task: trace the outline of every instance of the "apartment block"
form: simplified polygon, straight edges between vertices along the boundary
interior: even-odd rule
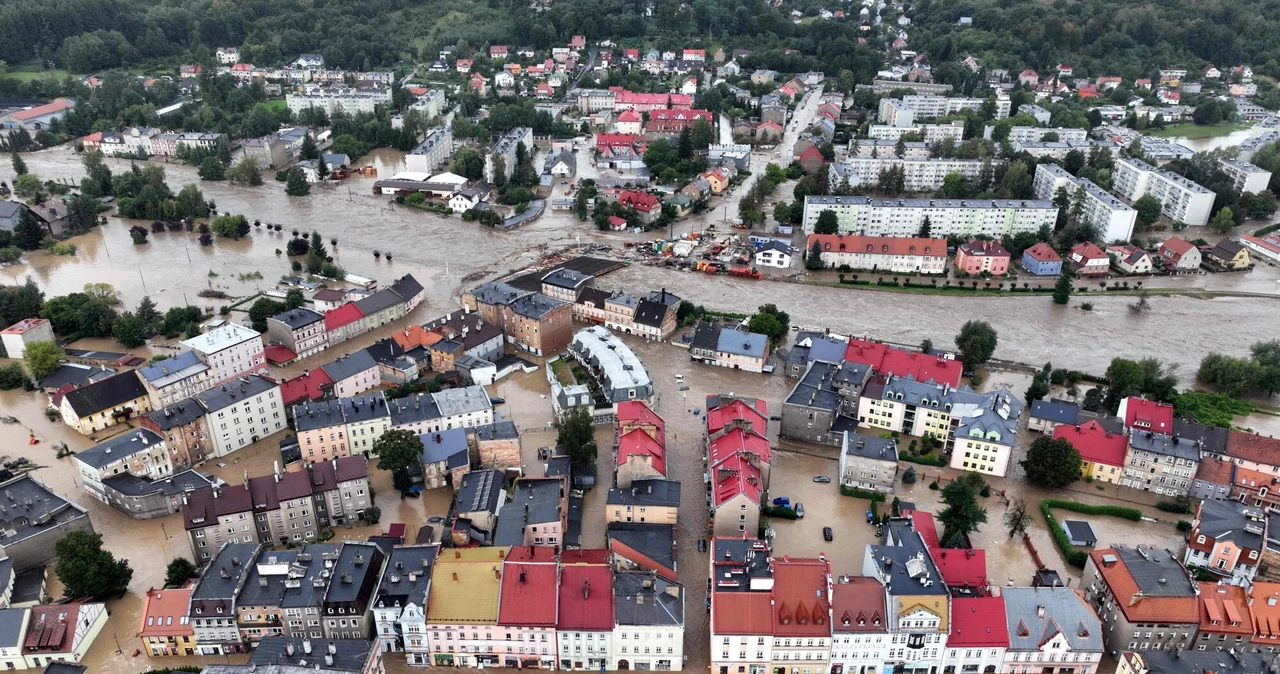
[[[982,107],[986,102],[987,98],[972,98],[958,97],[954,98],[930,95],[909,95],[902,99],[903,104],[913,110],[915,119],[924,119],[941,117],[959,113],[964,110],[976,110]],[[1000,94],[995,101],[996,106],[995,119],[1002,119],[1009,116],[1011,104],[1007,94]]]
[[[206,426],[210,436],[210,447],[214,457],[223,457],[232,452],[284,429],[286,425],[286,416],[280,393],[280,385],[268,378],[254,374],[219,385],[196,396],[206,411]]]
[[[1058,142],[1077,141],[1085,141],[1088,136],[1087,130],[1080,128],[1048,127],[1013,126],[1007,138],[1008,142],[1016,144],[1027,142],[1035,142],[1042,141],[1045,135],[1051,133],[1057,135]]]
[[[1072,198],[1083,189],[1084,219],[1098,229],[1098,233],[1106,242],[1119,241],[1127,242],[1132,236],[1137,214],[1130,206],[1087,179],[1074,177],[1058,165],[1042,163],[1037,166],[1033,181],[1033,185],[1037,199],[1053,200],[1060,188],[1065,188]]]
[[[810,254],[815,244],[820,247],[823,266],[829,268],[849,267],[853,269],[899,273],[944,274],[947,262],[947,239],[910,237],[883,237],[827,235],[812,234],[808,238],[805,251]]]
[[[838,233],[871,236],[917,237],[924,219],[929,218],[931,236],[939,238],[954,235],[966,237],[982,234],[998,239],[1022,232],[1036,233],[1042,226],[1054,227],[1058,208],[1050,200],[963,200],[941,199],[892,199],[857,196],[806,196],[803,223],[805,234],[812,234],[822,210],[831,210],[837,215]]]
[[[411,171],[432,174],[452,158],[454,148],[452,130],[448,127],[438,127],[428,131],[424,139],[405,156],[406,170]]]
[[[323,109],[329,116],[339,111],[351,116],[363,113],[375,113],[377,106],[389,104],[391,100],[391,88],[369,88],[309,86],[302,93],[286,93],[286,106],[296,114],[311,108]]]
[[[949,138],[958,144],[963,140],[964,128],[964,121],[956,121],[946,124],[926,124],[904,125],[882,124],[870,125],[867,134],[870,139],[898,141],[904,134],[921,134],[924,143],[935,143]]]
[[[492,185],[498,185],[496,178],[501,166],[501,176],[505,179],[509,179],[513,173],[517,157],[517,147],[523,144],[531,160],[534,149],[532,128],[527,127],[517,127],[510,130],[495,142],[490,152],[485,155],[485,162],[483,172],[484,181]]]
[[[1207,224],[1216,196],[1214,192],[1177,174],[1151,166],[1141,160],[1130,158],[1120,158],[1115,163],[1113,174],[1114,190],[1131,202],[1149,194],[1161,201],[1163,214],[1176,222],[1184,222],[1192,226],[1202,226]]]
[[[228,323],[181,342],[182,349],[193,351],[209,368],[210,385],[215,386],[248,374],[266,375],[267,367],[261,335],[255,331],[234,323]]]
[[[905,190],[909,192],[933,191],[939,189],[948,175],[956,173],[971,181],[977,180],[987,160],[930,158],[910,159],[891,156],[871,157],[850,156],[844,162],[831,165],[828,180],[833,191],[845,183],[852,187],[874,186],[878,183],[881,173],[891,168],[901,168],[905,175]],[[1003,160],[995,160],[991,164],[1002,164]]]
[[[1219,165],[1226,174],[1232,178],[1234,190],[1243,193],[1247,192],[1256,193],[1266,190],[1271,179],[1271,172],[1245,161],[1237,159],[1225,158],[1219,160]]]

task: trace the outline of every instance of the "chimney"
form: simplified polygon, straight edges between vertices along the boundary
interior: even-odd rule
[[[457,581],[458,583],[458,575],[455,571],[452,574],[452,581],[456,583]]]

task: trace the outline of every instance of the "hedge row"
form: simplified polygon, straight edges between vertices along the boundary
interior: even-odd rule
[[[868,499],[874,503],[879,502],[884,502],[886,499],[886,495],[878,492],[871,492],[857,488],[841,484],[840,489],[842,495],[858,498]]]
[[[899,460],[902,461],[922,465],[938,467],[943,467],[947,465],[946,459],[942,456],[926,455],[912,455],[899,452]]]
[[[1089,515],[1113,516],[1138,522],[1143,514],[1135,508],[1109,505],[1092,505],[1071,501],[1055,499],[1043,499],[1039,505],[1055,544],[1068,563],[1082,569],[1088,560],[1088,553],[1073,548],[1065,531],[1053,515],[1051,509],[1056,508]]]
[[[762,515],[784,519],[793,520],[797,520],[797,515],[793,508],[777,506],[764,506],[761,510]]]

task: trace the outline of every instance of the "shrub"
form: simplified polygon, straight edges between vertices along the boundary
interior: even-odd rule
[[[867,499],[873,502],[882,502],[886,500],[886,496],[882,493],[876,492],[871,492],[857,488],[845,485],[841,485],[840,490],[842,495],[851,497]]]
[[[1179,520],[1176,524],[1177,531],[1184,532],[1191,530],[1191,522],[1184,520]]]
[[[936,491],[940,489],[939,481],[936,478],[935,481],[931,482],[929,486],[930,491],[931,490],[935,490]]]
[[[908,466],[902,475],[902,484],[908,485],[916,483],[918,478],[915,470],[913,466]]]
[[[774,506],[766,506],[761,509],[761,515],[790,520],[797,520],[797,515],[794,510],[788,507]]]
[[[1184,497],[1174,501],[1161,501],[1156,504],[1157,508],[1162,511],[1177,514],[1186,514],[1190,513],[1190,506]]]

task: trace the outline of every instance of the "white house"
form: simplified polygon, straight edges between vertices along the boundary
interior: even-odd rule
[[[754,256],[754,262],[756,266],[787,268],[791,266],[794,249],[790,246],[777,240],[773,240],[765,243],[758,248]]]
[[[239,62],[239,51],[237,47],[219,47],[216,51],[216,57],[219,63],[223,65],[231,65]]]
[[[255,331],[237,324],[228,322],[207,332],[181,342],[182,348],[193,351],[209,366],[211,385],[215,386],[248,374],[267,375],[267,367],[261,335]]]
[[[374,625],[374,635],[380,651],[386,653],[404,652],[409,665],[430,665],[429,650],[426,629],[426,608],[431,586],[432,572],[439,549],[438,544],[395,547],[387,560],[380,582],[371,603]]]
[[[685,598],[682,586],[661,576],[645,571],[624,571],[615,573],[614,589],[614,623],[611,660],[607,669],[682,671],[683,665],[683,650]]]
[[[286,425],[286,412],[283,406],[279,384],[255,373],[236,380],[222,384],[201,393],[197,396],[206,410],[206,422],[214,456],[221,457],[284,429]]]

